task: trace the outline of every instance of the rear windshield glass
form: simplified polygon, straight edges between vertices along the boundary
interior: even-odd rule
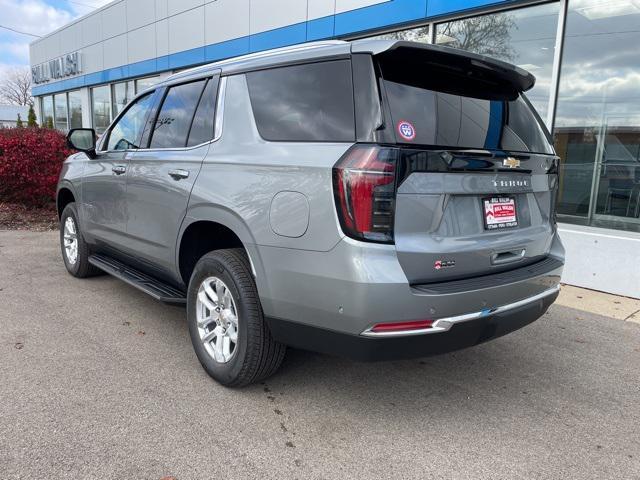
[[[384,83],[397,142],[439,146],[451,148],[486,149],[497,149],[520,152],[553,153],[550,143],[537,115],[524,96],[506,99],[487,99],[464,95],[464,88],[459,92],[452,92],[453,88],[449,88],[447,93],[429,88],[420,81],[405,82],[406,75],[397,81],[383,71]]]

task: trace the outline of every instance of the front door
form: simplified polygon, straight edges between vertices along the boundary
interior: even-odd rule
[[[153,102],[153,94],[146,94],[132,103],[106,132],[95,159],[88,160],[82,184],[82,198],[81,215],[87,240],[94,243],[107,245],[118,250],[124,250],[126,246],[126,230],[128,214],[126,199],[126,180],[131,154],[138,146],[146,120]]]
[[[126,194],[128,211],[127,230],[128,241],[141,263],[158,276],[179,280],[175,259],[175,252],[178,233],[186,212],[191,191],[212,141],[218,78],[205,79],[169,86],[164,93],[164,98],[153,123],[153,130],[150,135],[148,148],[138,150],[132,155],[127,176]]]
[[[83,232],[90,243],[103,243],[120,245],[123,240],[126,227],[126,210],[125,193],[126,183],[125,178],[128,162],[125,151],[105,151],[98,153],[97,158],[88,161],[84,171],[84,176],[81,188],[82,201],[80,214],[83,224]]]

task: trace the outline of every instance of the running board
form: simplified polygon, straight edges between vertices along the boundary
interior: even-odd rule
[[[164,283],[119,261],[104,255],[98,254],[94,254],[89,257],[89,263],[109,274],[142,291],[146,293],[152,297],[165,303],[174,304],[186,304],[186,298],[184,293],[179,290]]]

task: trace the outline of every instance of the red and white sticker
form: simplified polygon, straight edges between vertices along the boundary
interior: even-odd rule
[[[416,130],[413,124],[407,121],[399,121],[397,128],[399,134],[404,140],[409,141],[413,141],[416,137]]]
[[[515,199],[511,197],[496,197],[484,200],[485,225],[487,229],[492,229],[513,227],[517,226],[517,221]]]

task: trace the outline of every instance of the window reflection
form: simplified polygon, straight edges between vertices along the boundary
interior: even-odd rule
[[[82,127],[82,107],[81,92],[76,90],[68,92],[69,118],[69,127],[70,129]]]
[[[139,148],[139,141],[142,135],[142,131],[145,125],[147,116],[152,103],[153,95],[150,93],[139,99],[127,110],[110,131],[107,150],[126,150]]]
[[[54,97],[55,119],[55,128],[61,131],[68,131],[67,114],[67,103],[66,94],[62,94],[56,94]]]
[[[106,130],[111,120],[111,111],[109,86],[100,86],[92,89],[92,101],[93,123],[94,128],[97,134],[100,135]]]
[[[187,143],[187,137],[196,108],[205,84],[204,80],[173,87],[169,90],[164,101],[157,118],[151,140],[150,148],[176,148],[185,147]]]
[[[536,78],[536,84],[526,95],[545,122],[546,122],[549,105],[552,72],[559,11],[559,3],[551,3],[505,12],[485,15],[436,25],[436,43],[484,55],[515,64],[531,72]]]
[[[122,111],[123,111],[126,105],[133,99],[134,95],[134,84],[131,80],[130,82],[123,82],[117,83],[112,85],[112,94],[113,104],[112,109],[114,118]]]
[[[399,40],[412,41],[424,43],[430,43],[430,32],[429,26],[423,26],[417,28],[387,33],[372,37],[373,39],[386,40]]]
[[[155,76],[151,77],[148,77],[135,80],[136,90],[136,94],[141,92],[147,89],[152,87],[160,81],[160,76]]]
[[[637,90],[640,80],[640,30],[640,9],[632,2],[593,0],[572,0],[569,4],[555,128],[555,141],[556,149],[561,158],[561,178],[558,209],[563,221],[630,230],[640,231],[640,95]]]
[[[46,96],[42,98],[42,126],[48,128],[54,128],[54,121],[53,96]]]

